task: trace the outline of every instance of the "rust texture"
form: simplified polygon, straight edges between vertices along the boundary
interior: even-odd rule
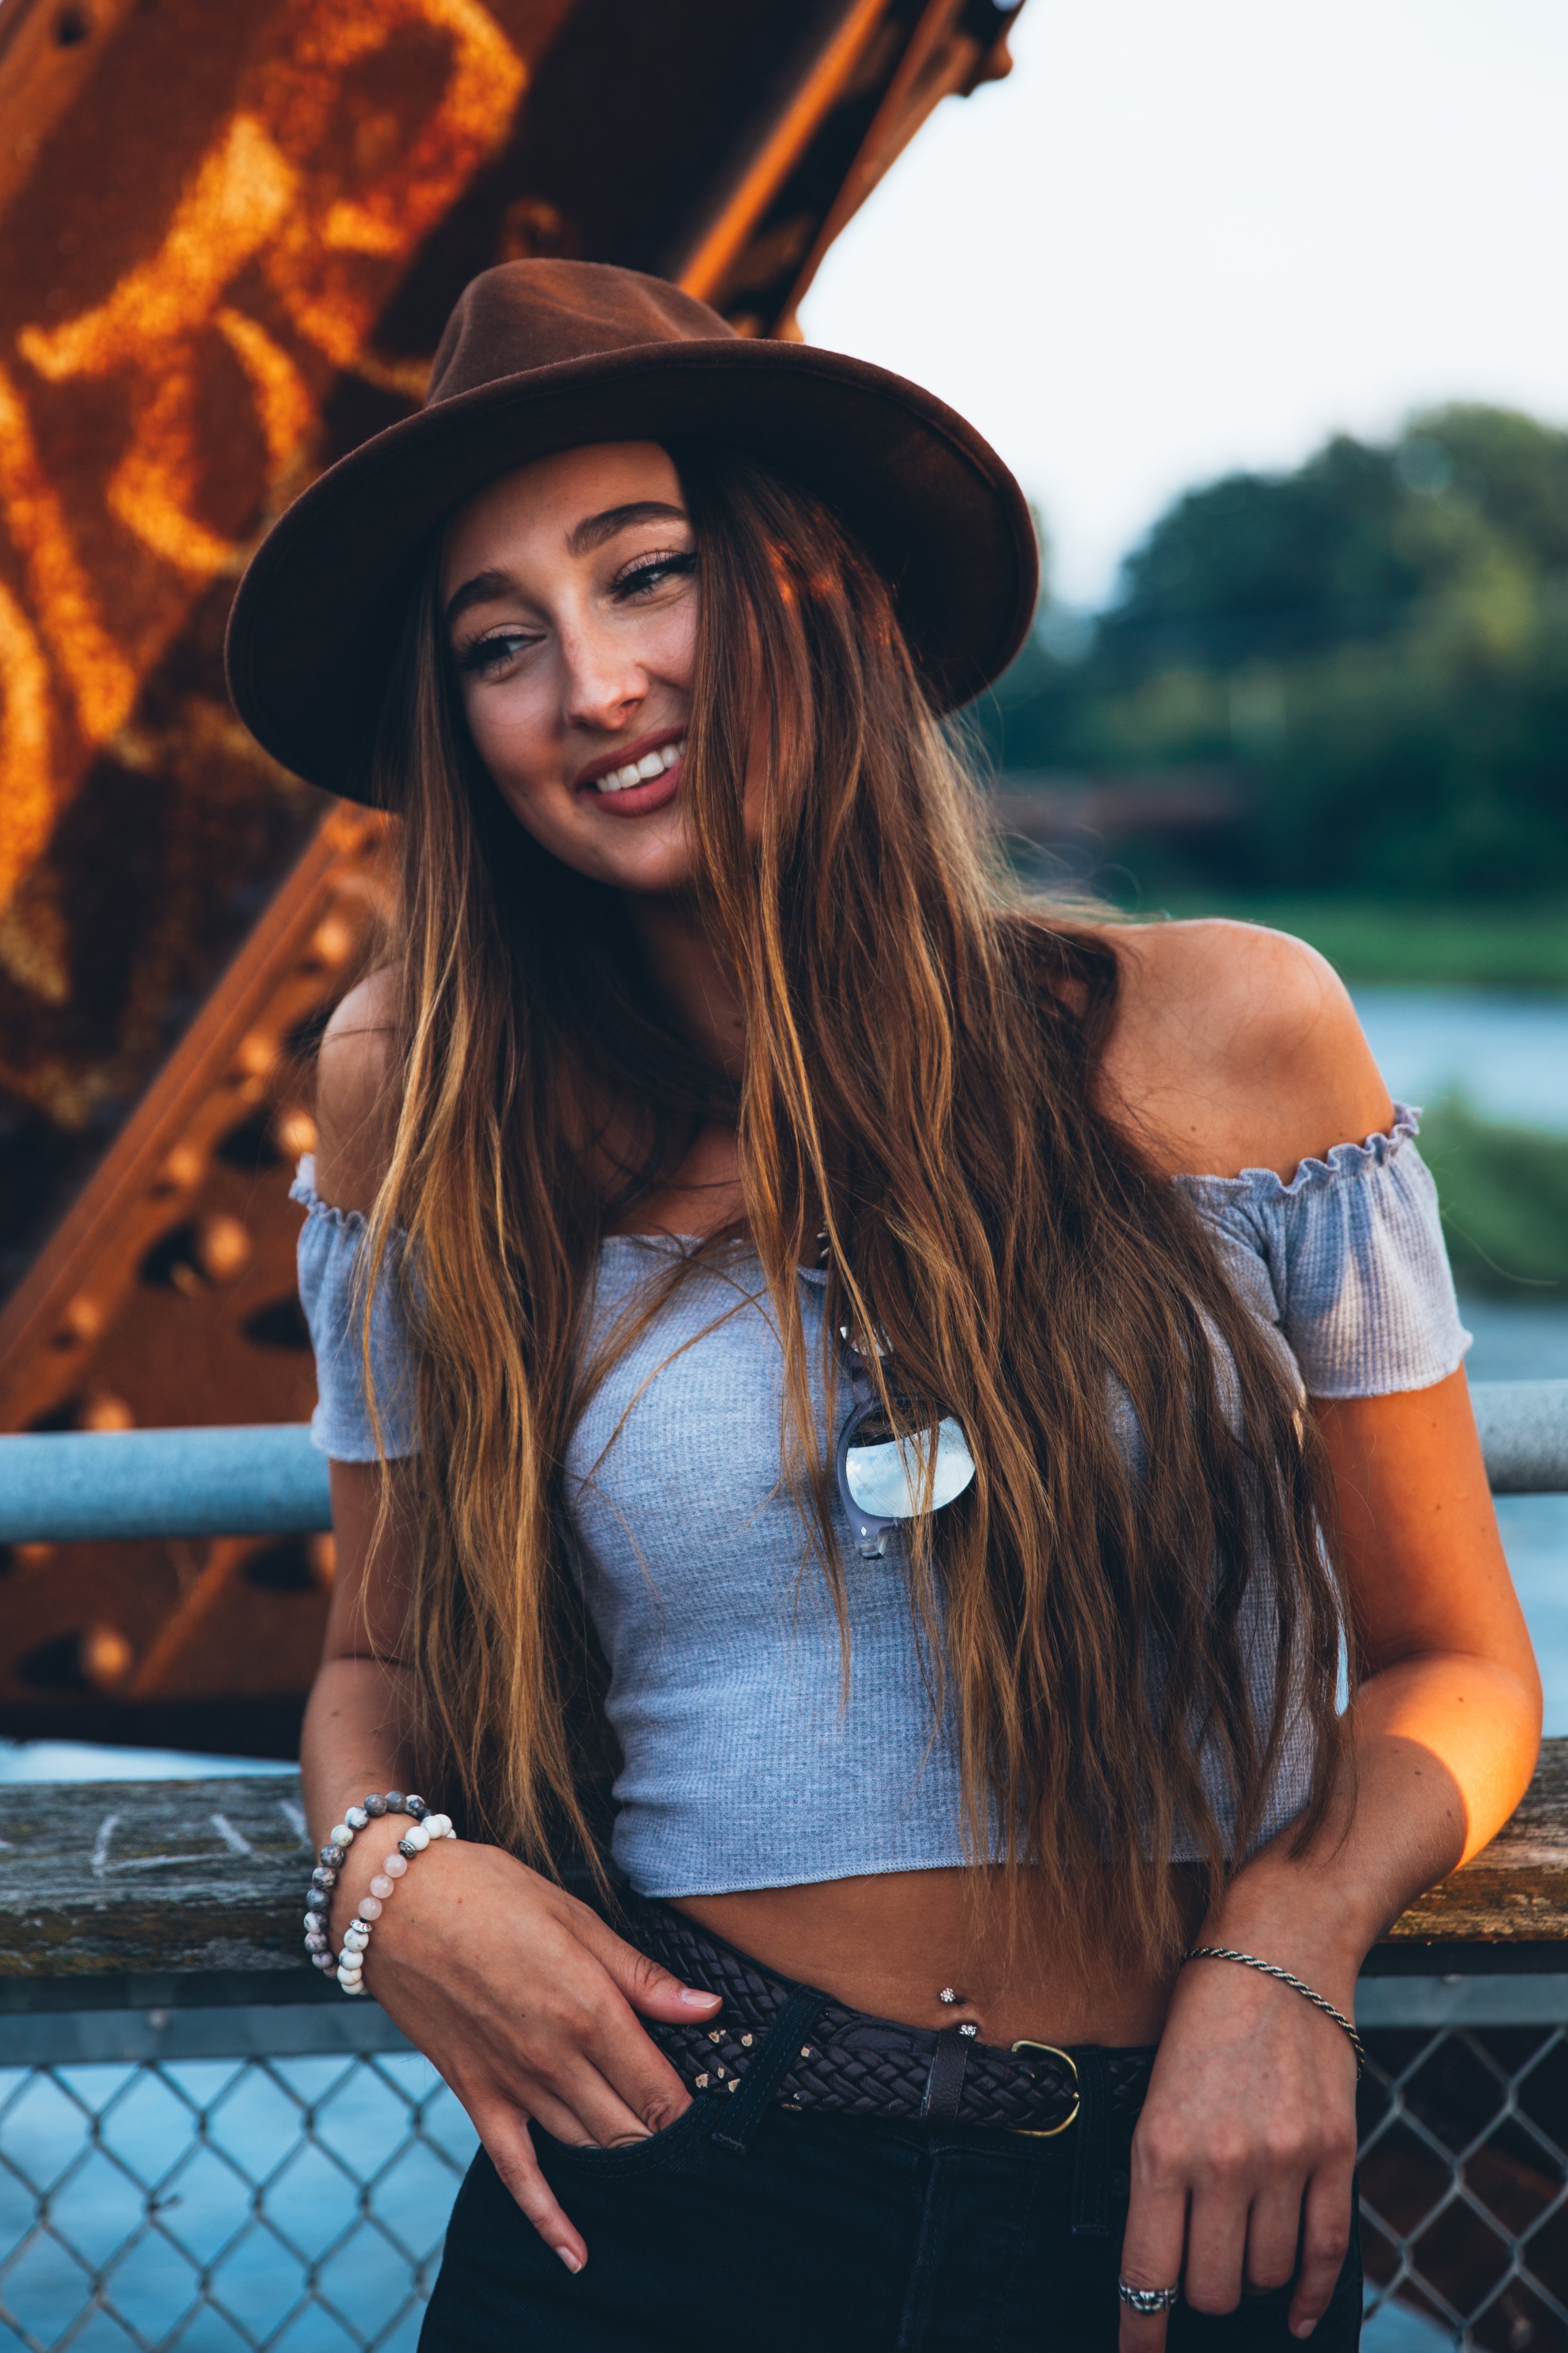
[[[289,1164],[310,1139],[310,1047],[332,1003],[376,950],[387,845],[383,829],[277,770],[238,728],[222,691],[221,637],[235,581],[268,520],[324,465],[416,404],[447,308],[469,275],[499,259],[551,252],[623,262],[680,280],[750,333],[784,332],[827,243],[941,96],[1005,70],[1007,13],[983,0],[268,0],[239,11],[200,0],[6,0],[0,47],[0,1429],[295,1419],[310,1405],[310,1359],[292,1295]],[[16,1548],[0,1562],[7,1602],[0,1644],[0,1728],[289,1753],[319,1644],[331,1549],[247,1542]]]

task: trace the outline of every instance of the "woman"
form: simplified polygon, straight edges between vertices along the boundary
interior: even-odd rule
[[[916,388],[832,354],[739,341],[702,305],[630,272],[526,262],[476,280],[447,330],[426,409],[344,460],[279,524],[241,589],[230,645],[236,702],[263,743],[307,776],[402,811],[405,888],[396,960],[351,993],[326,1032],[300,1266],[318,1351],[340,1569],[303,1753],[319,1865],[308,1915],[318,1959],[377,1997],[458,2092],[484,2144],[457,2203],[425,2346],[1215,2347],[1358,2340],[1352,2002],[1364,1952],[1410,1899],[1489,1839],[1525,1788],[1538,1736],[1538,1684],[1490,1513],[1430,1184],[1332,974],[1299,943],[1226,923],[1111,929],[1011,900],[940,719],[1005,666],[1028,622],[1036,575],[1023,501],[978,436]],[[460,1819],[461,1840],[371,1837],[413,1780]]]

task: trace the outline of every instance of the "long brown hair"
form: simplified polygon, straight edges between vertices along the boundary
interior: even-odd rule
[[[550,1868],[564,1837],[586,1835],[574,1704],[593,1672],[562,1504],[562,1462],[583,1394],[584,1302],[601,1236],[671,1177],[704,1120],[737,1124],[746,1236],[762,1263],[784,1351],[784,1458],[841,1613],[847,1567],[835,1546],[796,1274],[805,1234],[826,1230],[826,1329],[884,1335],[900,1389],[960,1419],[978,1469],[961,1500],[912,1524],[908,1599],[934,1664],[932,1702],[957,1724],[969,1851],[1038,1870],[1068,1944],[1155,1960],[1179,1934],[1164,1859],[1184,1829],[1216,1889],[1259,1828],[1269,1779],[1287,1743],[1311,1742],[1317,1760],[1303,1837],[1321,1822],[1344,1745],[1335,1700],[1344,1615],[1324,1546],[1324,1475],[1288,1367],[1232,1291],[1193,1206],[1100,1102],[1096,1082],[1119,991],[1114,934],[1026,903],[1007,883],[965,764],[932,715],[883,582],[820,501],[732,452],[676,450],[700,549],[700,616],[686,774],[706,916],[740,979],[748,1041],[739,1091],[708,1067],[663,1012],[616,894],[552,861],[509,815],[468,741],[441,629],[434,556],[410,612],[377,752],[384,793],[404,808],[400,1113],[372,1225],[373,1266],[401,1229],[420,1345],[422,1490],[411,1623],[422,1715],[422,1771],[462,1790],[470,1820]],[[763,758],[761,839],[747,843],[740,781]],[[581,1106],[619,1106],[613,1166]],[[1258,1644],[1273,1674],[1273,1701],[1248,1699]],[[1227,1839],[1209,1792],[1217,1785],[1235,1814]]]

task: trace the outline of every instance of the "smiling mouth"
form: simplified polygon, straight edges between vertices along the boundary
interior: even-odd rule
[[[679,763],[687,750],[685,738],[648,753],[639,759],[592,780],[588,789],[601,795],[616,794],[656,781]]]

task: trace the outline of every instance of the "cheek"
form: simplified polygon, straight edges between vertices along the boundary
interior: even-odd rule
[[[568,795],[560,789],[560,744],[547,707],[525,691],[475,694],[466,710],[474,747],[512,817],[547,850],[573,864],[576,812]]]
[[[698,624],[697,595],[691,593],[666,614],[647,617],[639,628],[637,652],[640,663],[653,679],[684,692],[689,691],[695,668]]]
[[[472,741],[481,761],[510,798],[530,791],[549,779],[554,744],[546,712],[538,697],[521,690],[511,691],[479,691],[465,698],[465,711]]]

